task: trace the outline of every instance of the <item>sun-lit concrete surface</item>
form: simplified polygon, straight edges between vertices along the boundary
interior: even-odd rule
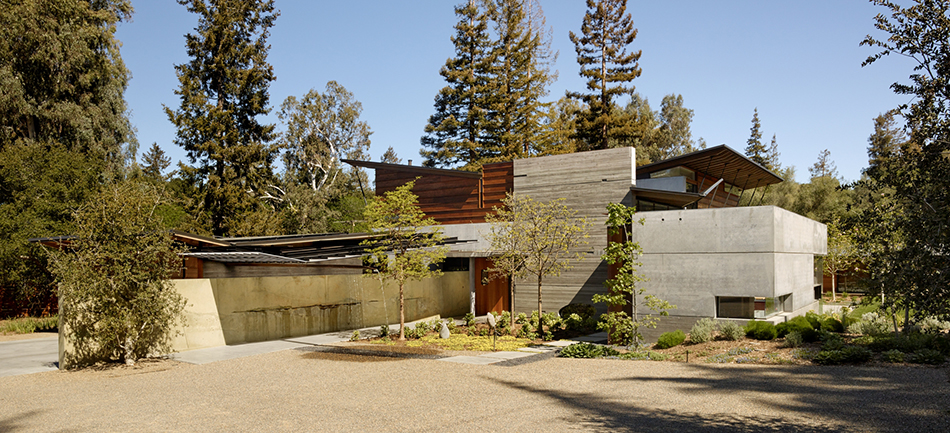
[[[0,377],[58,370],[58,340],[56,336],[42,338],[7,342],[0,342]]]

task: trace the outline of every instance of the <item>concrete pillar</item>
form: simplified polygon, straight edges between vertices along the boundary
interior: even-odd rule
[[[475,262],[476,258],[469,258],[469,269],[470,291],[470,313],[475,315],[475,302],[476,278],[475,271],[476,267]]]

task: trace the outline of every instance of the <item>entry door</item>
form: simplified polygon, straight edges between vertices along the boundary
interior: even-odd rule
[[[485,315],[490,311],[498,313],[509,310],[510,306],[508,279],[507,277],[496,278],[489,281],[489,274],[488,270],[493,266],[491,259],[485,258],[475,258],[475,305],[476,315]]]

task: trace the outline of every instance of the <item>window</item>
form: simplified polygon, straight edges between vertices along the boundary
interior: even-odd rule
[[[694,171],[682,166],[678,166],[669,169],[653,172],[649,175],[651,179],[661,178],[668,177],[676,177],[681,176],[685,177],[690,180],[695,180],[696,176]]]
[[[717,297],[717,317],[726,318],[739,318],[750,319],[754,317],[754,298],[750,297]]]

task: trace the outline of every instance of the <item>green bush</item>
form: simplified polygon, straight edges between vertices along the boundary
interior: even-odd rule
[[[694,324],[690,331],[689,340],[693,343],[704,343],[712,340],[716,327],[716,322],[710,318],[702,318]]]
[[[605,356],[618,356],[620,353],[612,348],[590,343],[578,343],[566,347],[558,353],[558,357],[573,358],[597,358]]]
[[[772,323],[764,321],[750,321],[746,327],[746,336],[758,340],[772,340],[776,338],[777,334],[775,327]]]
[[[875,312],[870,312],[860,315],[861,319],[851,324],[847,328],[849,333],[867,335],[881,335],[886,334],[890,331],[891,326],[886,317]]]
[[[777,338],[785,337],[789,333],[793,331],[797,331],[800,333],[806,329],[813,329],[808,321],[801,316],[797,316],[792,319],[776,325]]]
[[[527,317],[525,313],[518,313],[516,317],[515,322],[517,324],[523,324],[527,323]]]
[[[564,319],[565,330],[566,329],[570,331],[576,331],[581,330],[584,324],[584,320],[581,316],[576,313],[572,313]]]
[[[466,313],[463,317],[464,322],[465,320],[465,326],[470,327],[474,326],[475,324],[475,316],[473,313],[469,312],[470,313]]]
[[[553,312],[548,312],[550,313],[545,313],[541,316],[543,325],[549,328],[555,330],[560,328],[561,323],[561,319],[557,314]]]
[[[573,314],[577,314],[583,321],[596,315],[596,308],[590,304],[572,303],[561,308],[558,312],[561,317],[568,317]]]
[[[665,349],[677,346],[683,343],[686,339],[686,335],[680,330],[675,330],[675,331],[664,333],[660,336],[655,346],[656,348],[661,349]]]
[[[821,329],[821,316],[816,313],[809,311],[804,315],[805,319],[809,322],[813,329]]]
[[[723,339],[733,341],[737,341],[741,339],[745,335],[745,331],[740,325],[735,322],[731,321],[720,321],[719,324],[719,337]]]
[[[920,364],[939,365],[944,363],[946,359],[940,351],[932,349],[928,349],[920,349],[914,352],[908,357],[910,362]]]
[[[893,349],[894,350],[889,350],[882,353],[882,359],[887,362],[892,363],[901,363],[905,362],[906,358],[905,354],[899,350]]]
[[[381,325],[380,330],[380,337],[388,337],[390,333],[390,329],[388,325]]]
[[[822,334],[822,339],[823,343],[822,348],[823,351],[829,351],[838,350],[844,347],[844,340],[840,335],[832,333],[826,332]]]
[[[863,347],[855,346],[845,346],[840,349],[834,350],[822,350],[814,357],[812,361],[818,364],[825,365],[852,364],[864,363],[870,360],[872,355],[871,351]]]
[[[841,321],[838,320],[833,317],[825,317],[821,322],[821,329],[830,332],[840,333],[844,332],[844,327]]]
[[[0,327],[0,332],[6,332],[20,334],[24,334],[38,332],[54,332],[58,330],[58,317],[56,316],[41,318],[31,317],[11,319],[5,322]]]
[[[354,330],[350,338],[350,341],[357,341],[361,338],[359,330]]]
[[[785,341],[783,345],[784,347],[788,347],[792,348],[799,347],[803,344],[804,341],[801,332],[797,331],[792,331],[785,335]]]

